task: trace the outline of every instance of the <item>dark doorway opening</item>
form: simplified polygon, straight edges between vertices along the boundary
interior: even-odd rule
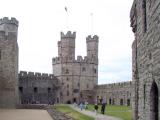
[[[77,102],[76,98],[73,98],[73,102],[76,103],[77,103]]]
[[[158,88],[156,82],[153,82],[151,87],[150,96],[150,120],[158,120],[158,111],[159,113],[158,106],[159,106],[158,101],[158,96],[159,98],[158,93]]]
[[[130,106],[130,99],[127,99],[127,106]]]
[[[120,99],[120,105],[123,105],[123,99]]]

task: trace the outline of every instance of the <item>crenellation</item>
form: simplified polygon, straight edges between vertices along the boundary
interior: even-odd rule
[[[132,82],[128,81],[130,82],[123,82],[117,83],[105,84],[96,86],[95,91],[96,94],[95,97],[98,98],[98,102],[100,102],[102,99],[103,98],[105,97],[107,102],[107,104],[112,105],[123,105],[130,106],[131,104],[131,85],[130,83]]]
[[[93,38],[90,34],[87,38],[86,36],[86,41],[89,42],[95,41],[98,42],[99,41],[99,37],[96,35],[93,36]]]
[[[5,24],[13,24],[17,26],[19,25],[18,19],[17,21],[16,18],[11,17],[11,19],[7,18],[9,17],[5,17],[1,19],[0,20],[0,25]]]
[[[20,71],[19,74],[19,78],[21,78],[25,77],[26,78],[27,77],[34,78],[38,80],[40,80],[44,79],[44,78],[48,80],[53,79],[54,79],[54,75],[52,74],[44,73],[34,72]]]
[[[68,31],[65,35],[62,31],[61,34],[61,39],[71,38],[75,39],[76,37],[76,32],[73,32],[73,33],[70,31]]]

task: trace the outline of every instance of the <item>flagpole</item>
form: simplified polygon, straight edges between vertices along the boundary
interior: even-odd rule
[[[68,9],[65,5],[66,17],[66,31],[70,30],[69,29],[69,18]]]
[[[94,35],[94,24],[93,17],[93,13],[90,14],[91,18],[91,35]]]

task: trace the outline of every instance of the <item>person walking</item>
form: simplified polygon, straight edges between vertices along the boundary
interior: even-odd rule
[[[81,101],[80,106],[81,112],[83,110],[83,106],[84,107],[82,102]]]
[[[97,115],[98,111],[98,104],[96,102],[94,107],[96,115]]]
[[[101,113],[104,114],[105,114],[106,103],[106,99],[105,96],[102,100]]]

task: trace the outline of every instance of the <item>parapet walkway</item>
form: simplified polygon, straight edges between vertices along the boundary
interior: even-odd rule
[[[53,120],[46,110],[41,110],[25,109],[0,109],[0,120]]]
[[[118,118],[105,115],[99,114],[99,112],[96,116],[96,113],[91,111],[86,110],[82,110],[82,112],[79,108],[72,105],[70,105],[70,107],[79,112],[84,114],[95,118],[95,120],[123,120],[119,118]]]

